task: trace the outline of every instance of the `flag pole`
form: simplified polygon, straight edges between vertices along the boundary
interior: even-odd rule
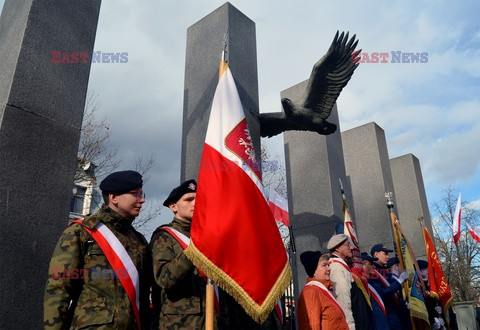
[[[205,311],[206,315],[205,320],[205,330],[214,330],[214,282],[209,278],[207,279],[206,292]],[[221,60],[219,64],[219,81],[228,67],[228,50],[227,52],[228,29],[224,36],[223,46],[221,54]]]
[[[386,192],[385,197],[387,200],[387,207],[389,211],[392,228],[394,236],[397,253],[402,271],[405,270],[405,262],[402,250],[400,238],[398,231],[399,222],[394,212],[393,207],[394,209],[394,204],[392,200],[393,196],[393,192]],[[403,295],[408,301],[408,285],[407,281],[403,281],[403,291],[404,291]]]

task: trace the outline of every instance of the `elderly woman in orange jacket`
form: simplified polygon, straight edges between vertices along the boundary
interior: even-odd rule
[[[300,330],[307,329],[317,330],[324,329],[349,330],[348,325],[343,311],[332,294],[333,284],[330,280],[329,254],[322,255],[320,251],[306,251],[300,255],[300,259],[305,268],[308,277],[307,282],[300,295],[298,303],[297,314],[298,324]]]

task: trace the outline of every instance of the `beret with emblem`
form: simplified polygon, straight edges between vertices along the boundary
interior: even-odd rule
[[[196,192],[197,185],[196,181],[192,179],[193,180],[188,180],[184,182],[179,186],[173,189],[170,194],[167,198],[163,203],[164,206],[168,207],[170,204],[175,203],[184,195],[188,193]]]
[[[332,236],[328,242],[327,247],[328,250],[332,250],[339,245],[343,243],[350,238],[347,235],[343,234],[338,234],[333,236]]]
[[[135,171],[131,170],[124,171],[120,171],[112,173],[105,178],[100,184],[100,190],[105,194],[113,193],[116,194],[122,194],[130,191],[134,189],[140,188],[143,186],[143,182],[141,174]]]

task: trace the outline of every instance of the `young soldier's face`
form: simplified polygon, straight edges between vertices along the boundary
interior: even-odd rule
[[[191,221],[193,215],[195,204],[196,194],[197,193],[194,192],[185,194],[175,203],[170,204],[169,208],[175,213],[175,217],[180,220]]]
[[[110,194],[109,196],[111,204],[109,203],[110,207],[119,214],[126,218],[132,219],[136,217],[140,214],[141,208],[145,200],[144,194],[142,188],[136,189],[126,193],[118,195],[114,194]]]

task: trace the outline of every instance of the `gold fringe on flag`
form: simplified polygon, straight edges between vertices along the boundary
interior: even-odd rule
[[[287,288],[290,284],[292,273],[289,263],[286,261],[285,266],[270,292],[262,304],[258,305],[244,290],[242,287],[220,268],[211,261],[201,252],[197,249],[192,240],[184,252],[187,257],[197,268],[201,270],[221,288],[233,297],[243,308],[249,316],[258,323],[261,324],[265,322],[277,301],[281,298]]]

